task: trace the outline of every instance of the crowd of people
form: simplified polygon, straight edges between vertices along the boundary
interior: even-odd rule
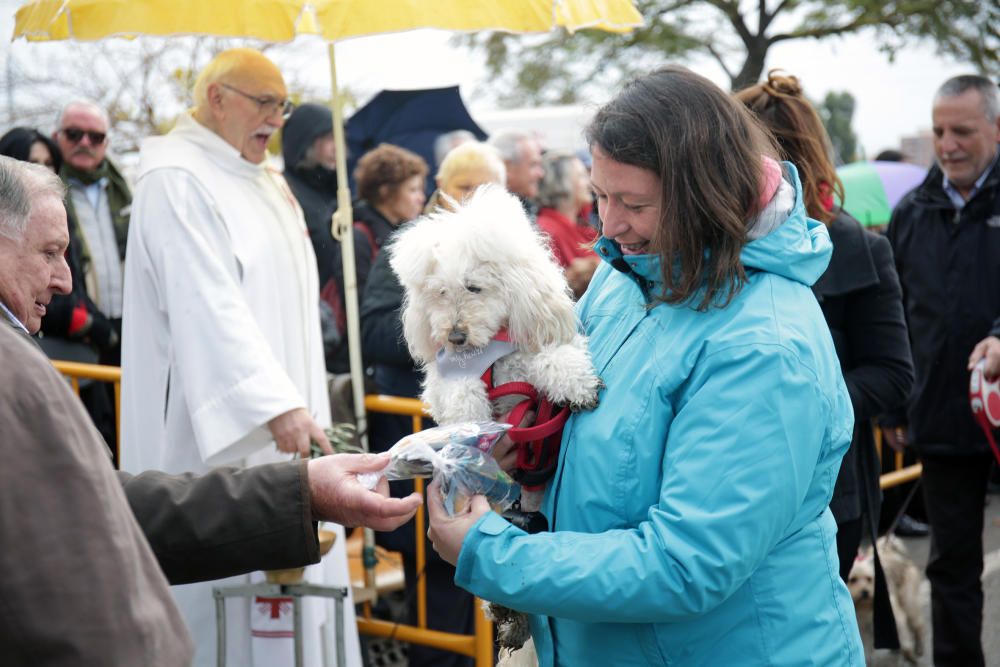
[[[936,160],[923,183],[901,200],[884,235],[867,230],[839,206],[844,197],[821,120],[795,77],[781,72],[732,95],[683,67],[667,66],[627,82],[586,127],[587,155],[544,150],[544,137],[518,130],[499,131],[482,143],[465,130],[441,135],[433,165],[403,147],[384,144],[356,157],[353,235],[364,361],[372,391],[418,397],[422,375],[402,337],[403,290],[388,260],[395,233],[423,214],[455,209],[481,185],[498,185],[517,195],[565,275],[603,387],[598,408],[571,415],[543,506],[549,530],[529,535],[475,499],[465,511],[449,517],[433,484],[425,495],[431,524],[426,539],[408,520],[422,501],[405,483],[364,490],[355,475],[384,467],[387,457],[338,454],[309,460],[313,442],[330,454],[331,378],[349,371],[341,244],[330,232],[337,201],[336,149],[329,109],[316,103],[293,107],[280,69],[258,50],[236,48],[219,54],[197,77],[192,107],[166,135],[145,140],[135,176],[128,180],[108,154],[111,122],[99,104],[79,99],[64,106],[53,133],[19,126],[0,137],[0,229],[0,306],[4,440],[15,445],[3,471],[2,552],[0,655],[32,664],[215,664],[214,586],[257,580],[256,570],[305,565],[308,581],[348,586],[344,525],[377,527],[381,544],[402,553],[412,622],[418,576],[427,577],[430,629],[471,634],[476,596],[528,613],[540,665],[681,664],[865,664],[847,580],[860,546],[880,534],[881,497],[874,424],[923,463],[921,485],[931,537],[930,580],[935,665],[986,665],[981,644],[984,503],[993,457],[968,405],[968,370],[985,359],[987,378],[1000,375],[1000,98],[996,83],[977,75],[954,77],[939,87],[931,112]],[[229,664],[291,664],[289,636],[247,600],[228,627]],[[108,461],[116,437],[114,396],[102,382],[82,386],[78,402],[45,357],[122,366],[121,461]],[[876,646],[897,646],[891,606],[876,556]],[[375,415],[368,436],[373,450],[384,451],[410,430],[409,419]],[[325,608],[305,605],[306,664],[320,665]],[[471,666],[469,657],[412,646],[408,664]],[[319,563],[316,522],[339,523],[334,551]],[[356,633],[347,632],[347,664],[361,665],[363,650]],[[415,545],[425,538],[436,553],[416,572]],[[274,168],[267,147],[280,130],[284,170]],[[356,623],[349,599],[344,627]]]

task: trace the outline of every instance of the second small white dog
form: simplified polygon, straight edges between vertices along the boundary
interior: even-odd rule
[[[511,402],[491,403],[481,376],[492,365],[494,385],[515,381],[528,382],[556,405],[568,405],[573,411],[595,408],[600,386],[583,335],[578,332],[572,301],[561,270],[552,259],[546,241],[532,227],[518,199],[500,188],[484,186],[454,212],[444,211],[422,218],[401,232],[391,248],[391,264],[405,291],[403,315],[404,335],[412,356],[427,373],[422,397],[438,424],[498,419],[511,407]]]
[[[900,642],[900,651],[904,659],[911,664],[916,664],[918,657],[923,655],[926,636],[926,626],[920,604],[920,587],[922,576],[918,569],[909,558],[905,546],[900,539],[891,534],[878,539],[877,543]],[[874,560],[872,550],[870,546],[860,552],[849,575],[848,587],[854,601],[867,661],[870,665],[873,652],[873,638]]]

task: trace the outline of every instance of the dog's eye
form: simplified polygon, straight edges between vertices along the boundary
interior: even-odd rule
[[[481,292],[481,288],[477,286],[473,285],[467,285],[466,287],[467,291],[471,292],[472,293],[477,294]]]

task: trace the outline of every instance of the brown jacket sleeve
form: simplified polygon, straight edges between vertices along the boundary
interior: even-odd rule
[[[40,351],[25,336],[0,323],[0,571],[0,664],[9,665],[77,666],[82,665],[179,667],[191,663],[192,644],[164,579],[109,464],[105,446],[76,397]]]
[[[246,468],[220,468],[201,476],[188,474],[170,475],[158,472],[145,472],[135,477],[123,472],[117,473],[129,503],[163,571],[172,585],[215,579],[256,570],[294,567],[318,562],[319,556],[316,527],[311,518],[306,460]]]

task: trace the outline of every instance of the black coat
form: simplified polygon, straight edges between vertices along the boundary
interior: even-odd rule
[[[418,397],[422,376],[410,354],[403,336],[401,314],[404,290],[389,263],[390,252],[382,252],[375,258],[361,302],[361,327],[362,349],[366,365],[373,367],[377,386],[382,393],[407,397]]]
[[[838,523],[856,519],[864,513],[877,519],[879,512],[878,459],[872,428],[872,420],[881,413],[904,402],[913,382],[913,370],[899,284],[889,243],[886,239],[864,230],[856,220],[840,210],[829,228],[834,250],[830,265],[813,287],[830,329],[855,413],[855,433],[836,482],[831,509]]]
[[[200,476],[189,474],[172,475],[150,471],[134,476],[124,472],[116,473],[132,510],[162,570],[172,585],[216,579],[257,570],[288,568],[318,562],[319,551],[315,527],[311,513],[307,466],[305,460],[256,466],[249,468],[218,468]]]
[[[906,409],[909,442],[920,453],[934,455],[956,455],[986,453],[990,451],[984,434],[974,420],[969,406],[967,360],[975,344],[989,335],[1000,336],[1000,161],[992,169],[979,192],[958,211],[943,189],[943,174],[939,167],[932,168],[923,184],[903,198],[894,211],[886,236],[892,245],[902,287],[913,352],[915,384]]]

